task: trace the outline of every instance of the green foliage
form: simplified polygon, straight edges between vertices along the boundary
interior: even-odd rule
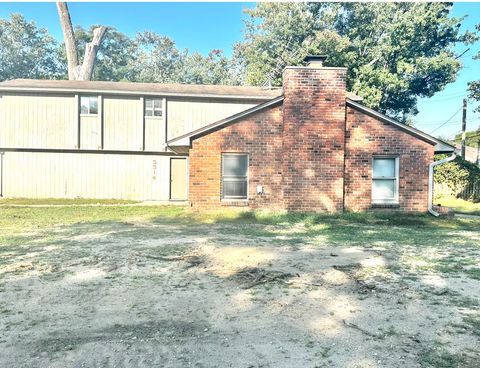
[[[236,65],[236,60],[230,60],[219,50],[213,50],[206,56],[196,53],[190,53],[187,49],[179,50],[172,39],[152,32],[141,32],[133,39],[111,27],[107,27],[107,31],[97,55],[93,76],[94,80],[145,82],[207,84],[239,84],[241,77],[238,73],[239,69]],[[45,29],[38,29],[33,22],[29,23],[20,15],[13,14],[10,20],[0,20],[0,80],[20,78],[67,78],[67,63],[64,44],[58,45]],[[91,41],[96,25],[92,25],[88,30],[81,27],[74,28],[80,64],[83,57],[86,43]]]
[[[465,160],[460,157],[456,157],[456,159],[447,163],[435,167],[434,176],[434,181],[437,183],[445,183],[450,189],[456,193],[458,193],[464,188],[469,185],[480,182],[480,168],[477,166]],[[434,159],[437,161],[448,156],[446,155],[437,155]],[[480,198],[473,198],[474,200],[478,200]]]
[[[46,29],[37,27],[35,22],[28,22],[21,14],[11,14],[9,19],[0,19],[0,81],[18,78],[38,78],[51,79],[60,76],[60,66],[56,57],[56,42],[48,33]]]
[[[187,49],[179,50],[172,39],[150,32],[144,32],[138,34],[136,38],[136,45],[138,49],[137,56],[130,61],[130,68],[133,80],[141,82],[176,83],[201,84],[238,84],[234,75],[229,61],[220,50],[213,50],[206,56],[196,53],[190,53]]]
[[[480,102],[480,80],[475,80],[477,81],[473,81],[468,84],[469,96],[470,99],[476,101]],[[473,59],[480,59],[480,52],[473,57]],[[480,33],[480,25],[479,23],[476,27],[477,31],[479,31]],[[476,112],[480,112],[480,104],[475,110]]]
[[[406,119],[408,115],[417,113],[416,104],[417,97],[429,97],[454,80],[461,66],[452,49],[459,42],[471,42],[476,38],[470,33],[461,34],[459,30],[462,19],[449,16],[451,4],[446,3],[259,3],[255,9],[245,10],[250,18],[246,20],[245,41],[235,46],[238,56],[245,60],[247,84],[261,85],[269,82],[280,86],[283,67],[287,65],[300,65],[307,54],[328,54],[327,66],[348,66],[347,86],[350,90],[364,97],[364,104],[398,118]]]
[[[466,145],[472,147],[477,147],[480,143],[480,130],[476,130],[478,131],[472,131],[466,132]],[[454,141],[457,143],[461,143],[462,136],[461,132],[455,136]]]
[[[93,77],[94,80],[115,81],[130,80],[132,77],[129,65],[137,57],[137,51],[135,43],[129,37],[112,27],[108,27],[96,58]],[[94,24],[87,31],[81,27],[75,27],[75,35],[80,62],[82,64],[86,42],[91,42],[93,36],[93,30],[99,26]],[[64,55],[63,60],[65,64],[65,74],[66,72],[66,58]]]

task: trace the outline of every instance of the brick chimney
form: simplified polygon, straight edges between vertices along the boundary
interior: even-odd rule
[[[286,67],[283,74],[283,88],[284,94],[283,113],[284,125],[283,148],[284,152],[282,169],[284,184],[284,198],[285,206],[288,210],[299,211],[338,212],[343,211],[343,194],[346,108],[345,104],[346,90],[346,68],[323,67],[324,56],[308,56],[305,60],[307,65],[303,67]]]

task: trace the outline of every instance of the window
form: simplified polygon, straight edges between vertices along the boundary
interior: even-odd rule
[[[222,199],[247,199],[248,181],[248,155],[244,154],[222,154]]]
[[[399,171],[398,158],[392,157],[388,158],[384,157],[378,157],[373,159],[372,194],[372,199],[373,203],[387,204],[390,203],[398,203],[398,190],[399,182],[398,184]]]
[[[81,114],[94,114],[94,115],[98,114],[98,97],[94,96],[81,96],[80,100],[81,110]]]
[[[162,100],[160,99],[145,99],[145,117],[161,117],[162,115]]]

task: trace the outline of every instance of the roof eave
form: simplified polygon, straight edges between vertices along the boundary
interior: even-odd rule
[[[45,88],[13,87],[15,86],[4,87],[0,86],[0,91],[11,92],[32,92],[36,93],[40,92],[74,94],[97,94],[114,95],[147,96],[185,97],[190,98],[206,98],[229,99],[252,100],[267,101],[273,98],[270,96],[246,95],[205,94],[182,93],[155,91],[137,91],[113,90],[91,89]]]

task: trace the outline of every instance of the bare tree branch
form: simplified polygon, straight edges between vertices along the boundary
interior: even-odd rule
[[[102,26],[101,27],[95,28],[93,32],[93,38],[92,42],[86,44],[84,57],[83,62],[77,80],[91,80],[93,73],[94,66],[98,50],[99,49],[103,39],[106,31],[106,27]]]
[[[75,72],[76,68],[79,64],[77,50],[74,33],[70,16],[67,4],[64,2],[57,2],[57,8],[64,37],[65,46],[68,65],[68,74],[69,80],[75,80],[77,76]]]

